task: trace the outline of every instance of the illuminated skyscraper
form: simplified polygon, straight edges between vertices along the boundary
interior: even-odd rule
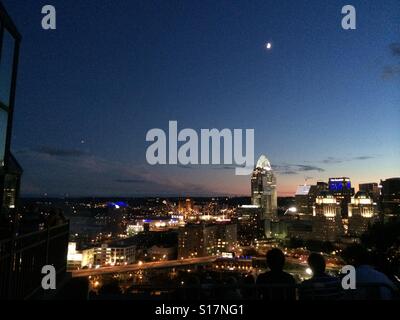
[[[313,212],[313,239],[321,241],[336,241],[343,235],[344,231],[341,216],[341,208],[340,203],[332,193],[327,191],[321,191],[319,195],[317,196]]]
[[[251,180],[252,205],[260,206],[263,210],[263,218],[271,220],[275,219],[277,216],[277,197],[276,178],[274,174],[270,163],[266,156],[262,155],[259,159],[253,172]]]
[[[263,210],[260,206],[254,205],[244,205],[238,207],[236,211],[237,223],[237,227],[238,239],[241,245],[247,246],[252,244],[255,240],[265,238],[265,225],[266,221],[262,218],[263,214]]]
[[[340,203],[341,209],[341,213],[343,217],[347,217],[348,211],[348,204],[350,203],[351,199],[351,198],[354,194],[354,188],[352,188],[350,178],[346,177],[340,177],[338,178],[330,178],[329,181],[329,191],[335,196],[336,200]]]
[[[237,224],[229,222],[225,222],[223,223],[212,223],[188,224],[184,227],[179,229],[178,236],[178,259],[187,258],[194,258],[199,257],[219,255],[223,252],[227,252],[232,251],[237,242]]]
[[[359,191],[351,200],[351,202],[348,207],[348,218],[349,222],[348,229],[348,234],[354,236],[359,236],[366,232],[369,225],[374,223],[378,216],[377,204],[373,200],[371,195],[367,192]]]

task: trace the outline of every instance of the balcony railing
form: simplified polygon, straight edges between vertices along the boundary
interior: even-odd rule
[[[41,286],[41,281],[43,276],[41,272],[43,266],[48,265],[53,265],[58,274],[65,273],[66,269],[66,259],[68,246],[69,224],[67,223],[40,231],[22,235],[4,240],[0,242],[0,299],[27,299],[36,293]]]
[[[131,286],[124,294],[106,293],[98,295],[90,295],[90,299],[96,300],[99,299],[113,299],[174,300],[188,301],[207,300],[304,300],[381,300],[389,298],[399,300],[399,291],[393,288],[384,283],[368,283],[358,284],[356,290],[344,290],[340,287],[325,286],[321,284],[314,286],[305,286],[300,284],[294,285],[266,285],[244,284],[230,285],[212,284],[173,286],[135,285]]]

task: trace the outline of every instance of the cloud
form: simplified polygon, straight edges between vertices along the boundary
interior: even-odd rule
[[[345,162],[343,161],[345,160],[336,158],[332,157],[329,157],[325,159],[320,162],[326,164],[331,164],[340,163]]]
[[[330,164],[338,164],[346,162],[357,161],[361,161],[368,160],[376,158],[376,156],[372,155],[361,155],[363,156],[347,157],[338,158],[336,157],[328,157],[322,160],[316,162],[319,162],[317,163]]]
[[[322,172],[326,171],[322,168],[316,166],[310,165],[290,164],[285,164],[283,165],[273,165],[273,169],[280,174],[285,175],[295,175],[302,172],[316,171],[317,172]]]
[[[373,159],[376,157],[372,156],[357,156],[359,157],[354,157],[353,160],[366,160]]]
[[[29,149],[25,149],[17,151],[16,153],[21,154],[33,153],[50,156],[53,157],[81,157],[86,156],[89,154],[87,152],[75,149],[67,149],[54,147],[46,146],[40,146],[38,147]]]
[[[386,80],[389,79],[393,78],[400,74],[400,64],[391,64],[393,65],[388,65],[384,67],[382,74],[382,78]],[[389,48],[393,56],[398,57],[400,57],[400,43],[393,43],[389,45]]]
[[[394,56],[400,56],[400,43],[393,43],[389,45],[389,47],[391,51]]]
[[[218,194],[213,188],[202,184],[195,184],[190,181],[189,174],[179,179],[171,173],[170,168],[162,166],[150,166],[146,164],[141,164],[111,160],[89,153],[75,150],[46,147],[39,147],[35,148],[17,150],[19,162],[25,170],[21,194],[38,195],[46,193],[56,196],[67,194],[71,196],[147,196],[151,195],[170,196],[189,194],[202,196]]]
[[[132,184],[143,183],[147,181],[143,179],[138,178],[140,179],[116,179],[113,181],[120,183],[128,184]]]
[[[299,173],[295,171],[291,171],[289,170],[287,171],[283,171],[279,173],[282,175],[296,175]]]
[[[295,165],[298,167],[298,171],[302,172],[309,171],[313,171],[324,172],[325,170],[319,167],[307,165]]]
[[[400,75],[400,65],[393,65],[389,66],[385,66],[383,71],[382,74],[382,78],[386,80],[396,77],[398,75]]]

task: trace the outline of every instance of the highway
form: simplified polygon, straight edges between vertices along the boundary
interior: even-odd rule
[[[211,263],[217,260],[219,258],[216,256],[206,256],[208,257],[192,258],[188,259],[176,260],[159,261],[136,264],[125,265],[119,266],[111,266],[96,268],[87,269],[75,270],[71,272],[72,277],[84,277],[118,273],[132,272],[136,271],[154,269],[170,268],[186,266],[200,264]],[[294,265],[302,266],[307,267],[307,262],[301,259],[296,259],[286,255],[286,261]],[[338,269],[338,265],[327,264],[327,269]]]
[[[143,270],[163,268],[169,268],[185,266],[198,264],[209,263],[213,262],[218,258],[215,256],[209,256],[205,257],[187,259],[177,260],[160,261],[144,263],[119,266],[113,266],[96,268],[77,270],[71,272],[73,278],[82,277],[95,276],[100,275],[116,273],[120,273],[138,271]]]

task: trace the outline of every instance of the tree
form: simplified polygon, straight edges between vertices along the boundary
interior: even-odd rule
[[[379,222],[369,227],[366,233],[361,236],[361,244],[365,247],[369,249],[371,253],[372,263],[384,272],[388,274],[400,275],[400,221],[390,221],[392,222],[385,223]]]

